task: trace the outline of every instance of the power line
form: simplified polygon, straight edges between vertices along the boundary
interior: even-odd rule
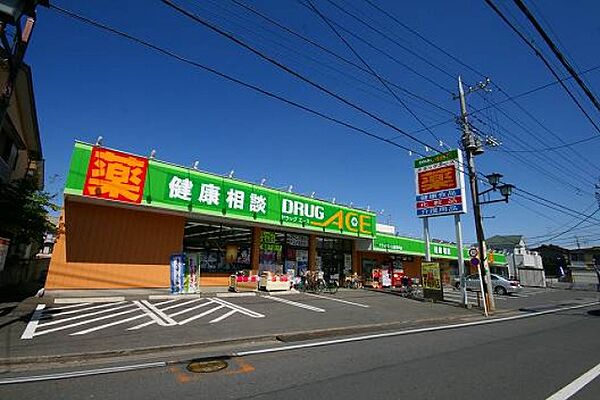
[[[592,217],[597,213],[600,211],[600,208],[597,208],[594,212],[590,214],[573,226],[564,231],[557,234],[543,241],[539,241],[536,243],[540,244],[543,242],[549,242],[565,234],[570,232],[585,222]]]
[[[321,117],[335,123],[362,133],[377,140],[390,144],[395,147],[423,156],[423,154],[396,143],[377,135],[312,109],[290,100],[228,75],[194,61],[178,55],[175,53],[160,47],[121,31],[51,4],[51,8],[65,15],[101,29],[158,52],[166,56],[203,70],[240,85],[308,112]],[[530,195],[535,198],[543,200],[555,205],[556,207],[552,206],[532,200],[523,195],[519,194],[522,197],[546,207],[553,208],[561,212],[571,216],[584,215],[581,213],[552,201],[546,200],[532,193],[526,191],[522,189],[517,189],[522,192]]]
[[[284,25],[274,19],[252,7],[249,6],[238,0],[230,0],[235,4],[242,8],[284,31],[306,42],[341,61],[356,68],[361,71],[373,75],[370,71],[364,67],[350,60],[304,35],[303,35]],[[431,101],[424,97],[419,95],[414,92],[387,79],[383,78],[386,82],[388,84],[399,90],[436,108],[448,113],[453,114],[451,111]]]
[[[223,36],[243,47],[265,60],[314,87],[328,94],[349,106],[408,137],[428,148],[435,148],[426,143],[367,110],[351,102],[319,84],[307,78],[290,68],[261,52],[237,38],[233,35],[213,25],[194,14],[175,4],[169,0],[160,0],[166,5],[172,8],[187,17]],[[529,193],[524,190],[520,189],[523,193]],[[541,197],[534,195],[536,197],[541,199]]]
[[[562,229],[564,225],[570,225],[575,222],[579,220],[579,218],[573,218],[573,219],[568,221],[568,222],[561,224],[561,226],[551,230],[548,232],[544,234],[531,236],[528,236],[529,239],[537,239],[551,236],[555,234]],[[582,213],[586,213],[591,212],[589,211],[597,206],[595,201],[582,211]],[[549,217],[548,218],[554,222],[556,222],[556,220]],[[598,227],[597,223],[596,225],[590,226],[596,228]],[[584,229],[587,227],[583,227],[579,229]]]
[[[566,57],[562,53],[548,35],[530,11],[522,0],[513,0],[514,2],[527,18],[537,31],[557,58],[581,88],[594,105],[599,112],[600,110],[600,104],[595,96],[579,76]]]
[[[234,35],[221,29],[191,12],[169,0],[159,0],[164,4],[181,14],[201,25],[226,38],[253,53],[264,60],[291,75],[327,94],[333,97],[339,101],[367,116],[411,139],[427,148],[432,148],[432,146],[404,130],[398,127],[379,116],[359,106],[320,84],[306,77],[302,74],[260,51],[241,40]]]
[[[523,152],[550,151],[570,147],[577,144],[581,144],[589,141],[599,139],[598,134],[581,140],[570,143],[566,143],[557,135],[552,132],[528,111],[515,101],[518,98],[530,94],[553,85],[574,78],[570,76],[562,79],[555,75],[556,79],[554,82],[541,86],[515,96],[511,96],[496,83],[493,84],[498,90],[504,94],[507,98],[488,107],[492,107],[498,104],[510,101],[514,103],[520,110],[524,112],[546,131],[552,134],[562,142],[562,145],[541,149],[525,151]],[[371,6],[423,41],[464,67],[483,78],[484,74],[425,37],[425,36],[401,21],[391,13],[369,0],[364,0]],[[599,69],[600,65],[579,73],[579,75]],[[487,106],[482,109],[471,111],[470,115],[479,112],[487,108]],[[593,121],[589,121],[594,125]]]
[[[580,110],[594,127],[597,132],[600,133],[600,128],[591,117],[567,86],[560,79],[560,78],[548,61],[532,42],[521,33],[506,17],[491,0],[484,0],[500,18],[527,44],[542,61],[547,68],[558,81],[560,84]]]
[[[284,38],[277,32],[259,25],[261,29],[269,34],[265,35],[247,26],[231,20],[223,15],[215,13],[211,11],[205,10],[205,12],[244,30],[257,37],[265,42],[270,42],[301,58],[306,59],[312,64],[314,64],[314,70],[321,74],[329,75],[330,79],[338,80],[338,78],[322,71],[319,67],[323,67],[347,79],[361,84],[386,95],[386,97],[358,85],[353,85],[349,86],[363,92],[387,103],[397,106],[397,104],[388,98],[389,94],[387,91],[377,86],[324,61],[325,60],[315,58],[306,52],[302,52],[290,45],[274,39],[276,37],[287,42],[288,38]],[[223,7],[218,3],[213,2],[213,5],[237,19],[256,26],[255,22],[247,18],[241,16]],[[437,112],[438,106],[432,103],[436,108],[436,110],[425,109],[420,103],[413,106],[421,108],[428,112]],[[409,98],[411,102],[416,103],[415,99]]]
[[[331,0],[325,0],[343,13],[349,16],[372,31],[376,32],[378,34],[402,49],[425,63],[448,77],[453,80],[455,79],[455,75],[437,66],[427,59],[416,52],[405,46],[395,39],[381,30],[372,26],[359,17],[345,9],[338,4]],[[296,0],[301,3],[303,3],[299,0]]]
[[[334,33],[351,51],[369,70],[380,82],[393,97],[421,124],[421,126],[425,129],[440,143],[440,147],[443,143],[442,140],[429,129],[423,122],[406,104],[387,84],[372,67],[354,48],[335,28],[331,22],[326,18],[310,0],[306,0],[316,14],[321,18]]]
[[[565,162],[562,167],[562,168],[554,162],[549,162],[549,160],[538,153],[533,153],[533,156],[540,160],[540,164],[542,163],[546,164],[555,169],[560,173],[566,176],[567,180],[572,178],[571,174],[578,175],[591,186],[593,186],[595,178],[593,175],[591,181],[587,176],[583,175],[582,171],[573,166],[571,162],[559,154],[557,160],[561,160]],[[535,139],[542,143],[544,142],[530,131],[530,130],[501,110],[502,114],[514,124],[516,125]],[[499,125],[506,133],[508,135],[523,146],[528,148],[528,145],[518,136],[512,133],[506,128],[500,125]],[[503,149],[508,147],[504,143],[497,151],[501,153],[507,152],[510,156],[514,157],[517,156],[508,150]],[[585,190],[574,185],[567,181],[561,180],[562,182],[566,182],[567,185],[585,192]],[[483,121],[476,116],[471,116],[476,120],[485,124]],[[567,166],[570,168],[571,172],[569,173],[565,170]],[[526,160],[519,155],[518,160]],[[548,172],[545,172],[550,175],[556,177],[556,175]],[[532,166],[535,170],[539,166]],[[531,165],[530,163],[524,161],[525,164]],[[502,136],[498,135],[501,140]]]
[[[175,53],[116,29],[88,18],[51,4],[51,8],[65,15],[119,36],[160,53],[166,56],[213,74],[242,86],[300,109],[330,121],[361,133],[373,138],[409,152],[424,156],[424,154],[358,127],[316,110],[310,108],[294,101],[261,88],[255,85],[246,82],[207,66],[181,56]]]
[[[326,19],[331,22],[331,23],[365,45],[383,55],[387,58],[425,80],[441,90],[452,95],[452,91],[448,89],[438,82],[428,77],[400,60],[399,58],[392,55],[388,52],[368,41],[359,35],[356,34],[339,23],[329,18]],[[411,52],[411,54],[416,54],[406,47],[396,41],[389,39],[398,46],[407,51]],[[301,0],[297,0],[297,2],[312,11],[309,6]],[[359,20],[367,26],[370,27],[366,22]],[[417,54],[418,58],[422,58],[421,56]],[[432,64],[428,60],[428,64]]]

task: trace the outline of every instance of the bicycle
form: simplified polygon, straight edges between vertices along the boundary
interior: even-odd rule
[[[349,276],[345,278],[344,287],[344,288],[353,289],[358,289],[362,287],[362,285],[360,281],[356,276],[352,276],[352,277]]]
[[[336,294],[339,288],[339,284],[336,279],[329,282],[330,283],[327,282],[323,279],[322,278],[319,282],[319,286],[320,292],[324,292],[325,291],[330,294]]]

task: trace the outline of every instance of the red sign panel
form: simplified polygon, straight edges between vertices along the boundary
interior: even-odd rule
[[[418,173],[418,194],[426,194],[443,190],[454,189],[457,187],[456,174],[455,168],[452,164],[444,167],[425,171]]]
[[[84,195],[134,203],[141,203],[148,164],[148,159],[106,149],[100,147],[93,147],[83,192]]]

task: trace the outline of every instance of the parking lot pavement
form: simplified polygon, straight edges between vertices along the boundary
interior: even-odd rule
[[[10,323],[0,324],[0,336],[4,344],[0,358],[34,357],[84,353],[126,351],[131,349],[206,344],[213,344],[219,341],[268,339],[283,334],[335,329],[342,332],[370,325],[382,329],[393,324],[395,329],[412,326],[449,323],[465,319],[478,318],[481,314],[478,309],[468,310],[449,305],[420,302],[389,294],[364,290],[341,290],[336,294],[280,293],[266,293],[251,297],[223,298],[214,297],[176,298],[160,300],[126,300],[107,303],[79,303],[66,305],[49,303],[36,304],[30,301],[28,313],[21,308],[21,316],[10,319]],[[552,290],[542,291],[525,291],[522,296],[496,301],[499,309],[509,307],[516,310],[542,304],[597,300],[596,293]]]
[[[106,303],[79,303],[66,305],[49,303],[31,304],[25,318],[16,319],[8,326],[0,328],[0,335],[4,344],[0,358],[33,357],[90,352],[98,352],[146,347],[181,345],[187,343],[211,342],[306,331],[390,323],[411,324],[438,319],[442,320],[477,315],[471,311],[444,305],[422,303],[394,296],[361,290],[340,290],[336,295],[302,293],[282,294],[275,293],[249,297],[229,298],[191,298],[156,300],[128,300]]]

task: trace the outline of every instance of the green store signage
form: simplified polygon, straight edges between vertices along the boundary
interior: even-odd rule
[[[373,250],[394,253],[421,256],[425,256],[425,243],[421,240],[378,233],[373,242]],[[437,258],[458,259],[458,252],[456,246],[447,244],[431,243],[430,248],[432,257]],[[499,253],[494,253],[494,264],[506,264],[506,255]],[[463,249],[463,258],[469,261],[468,249]]]
[[[455,160],[459,158],[458,151],[456,148],[447,152],[438,154],[433,156],[426,157],[415,160],[414,165],[415,168],[420,168],[425,167],[430,165],[452,160]]]
[[[353,236],[375,237],[375,214],[297,195],[166,163],[76,142],[65,190],[65,194],[99,197],[106,199],[136,203],[140,205],[238,220],[250,221]],[[136,191],[135,184],[140,184]]]

